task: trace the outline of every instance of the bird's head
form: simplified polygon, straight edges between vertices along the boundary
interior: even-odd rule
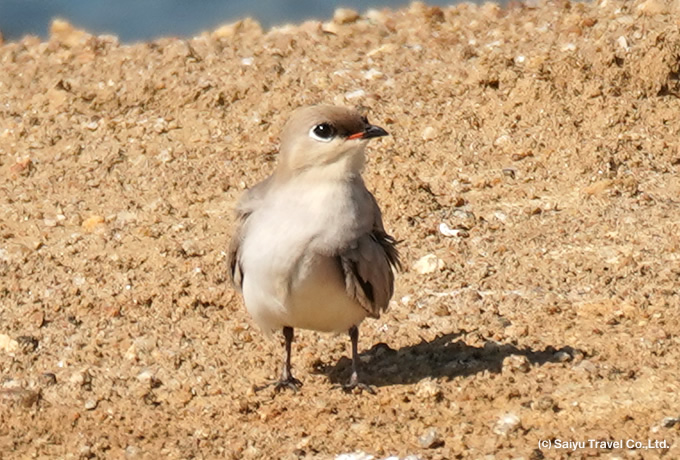
[[[355,110],[343,107],[321,105],[306,107],[296,110],[285,125],[281,137],[279,168],[289,173],[327,166],[341,173],[360,173],[364,163],[364,149],[369,139],[389,135],[383,128],[370,124],[367,119]]]

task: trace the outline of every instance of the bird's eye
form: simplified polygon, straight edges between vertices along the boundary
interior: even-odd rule
[[[335,128],[331,124],[327,123],[322,123],[314,126],[310,131],[310,137],[323,142],[328,142],[332,140],[336,133]]]

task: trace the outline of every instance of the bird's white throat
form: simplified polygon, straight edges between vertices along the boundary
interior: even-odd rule
[[[364,145],[356,145],[336,157],[328,161],[311,165],[299,173],[307,180],[311,180],[315,182],[338,181],[345,181],[349,178],[355,177],[360,175],[365,165],[365,160]]]

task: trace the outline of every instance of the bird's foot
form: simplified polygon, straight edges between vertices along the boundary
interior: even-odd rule
[[[288,389],[293,391],[295,394],[302,386],[302,382],[291,376],[285,379],[281,379],[277,382],[275,382],[274,391],[277,393],[284,389]]]
[[[282,378],[278,380],[269,382],[259,386],[254,387],[254,391],[258,392],[267,388],[274,385],[274,392],[278,393],[285,389],[292,390],[295,394],[303,385],[301,381],[291,376],[287,378]]]
[[[363,383],[359,381],[356,375],[352,375],[350,381],[346,384],[339,385],[335,385],[334,388],[340,388],[344,391],[348,393],[361,393],[366,392],[373,395],[377,395],[375,389],[371,386],[367,384]]]
[[[373,395],[377,394],[375,390],[371,385],[365,384],[361,382],[356,382],[354,383],[349,383],[342,386],[343,391],[350,393],[359,393],[366,392]]]

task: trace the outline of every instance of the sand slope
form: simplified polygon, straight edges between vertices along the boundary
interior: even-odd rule
[[[416,4],[407,10],[338,15],[335,22],[305,24],[264,33],[250,20],[189,40],[168,39],[122,47],[114,37],[94,37],[58,22],[48,42],[30,38],[0,45],[0,451],[5,458],[327,458],[347,452],[434,458],[638,458],[680,458],[680,338],[680,22],[677,2],[603,2],[436,8]],[[296,374],[305,384],[300,394],[253,392],[254,387],[279,373],[280,343],[264,340],[226,280],[225,252],[233,224],[232,209],[242,190],[266,176],[273,168],[280,126],[296,106],[322,102],[356,106],[393,135],[371,144],[365,179],[382,205],[388,230],[400,239],[405,264],[390,311],[380,319],[366,321],[361,330],[365,380],[378,387],[378,396],[345,394],[331,387],[349,376],[349,339],[299,331],[293,352]],[[664,442],[667,447],[635,450],[591,447],[588,440]],[[556,449],[556,441],[586,442],[586,447]],[[415,263],[429,254],[433,271],[428,273]],[[539,450],[540,440],[552,440],[552,449]],[[458,232],[441,234],[441,223]]]

